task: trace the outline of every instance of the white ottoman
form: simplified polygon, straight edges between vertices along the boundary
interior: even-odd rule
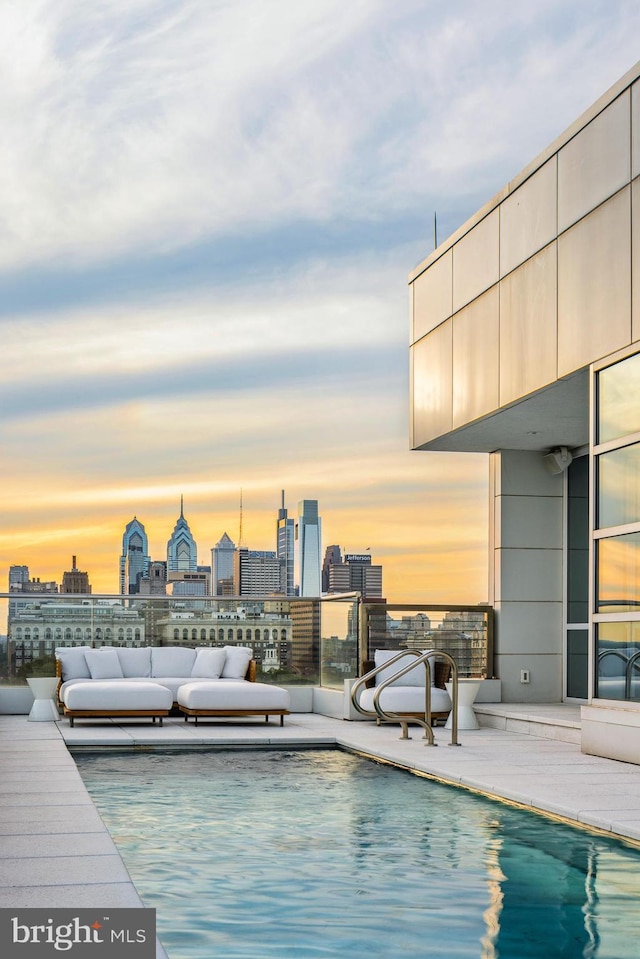
[[[425,703],[425,686],[410,686],[392,685],[382,690],[379,699],[379,705],[384,710],[405,716],[414,716],[424,719]],[[431,687],[431,706],[432,720],[441,719],[446,719],[451,709],[451,700],[447,691],[436,687]],[[360,706],[376,715],[373,703],[376,686],[363,689],[359,697]]]
[[[220,680],[213,680],[209,682],[187,683],[178,688],[177,702],[180,709],[185,715],[185,721],[193,715],[196,725],[199,717],[231,717],[264,715],[267,723],[270,715],[279,715],[281,727],[284,722],[284,715],[289,714],[290,698],[288,691],[280,687],[267,684],[246,681]]]
[[[70,718],[70,725],[74,726],[74,718],[119,717],[152,717],[154,724],[157,717],[162,726],[162,717],[168,715],[173,703],[173,696],[169,689],[156,682],[133,682],[100,680],[77,683],[70,686],[63,694],[64,715]]]

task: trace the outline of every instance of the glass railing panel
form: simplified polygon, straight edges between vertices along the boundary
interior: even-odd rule
[[[357,597],[336,595],[321,601],[320,686],[343,690],[345,679],[355,678],[358,674],[359,659],[358,648],[359,624],[359,603]]]
[[[357,672],[357,602],[352,595],[334,599],[267,597],[146,596],[31,594],[0,593],[6,619],[6,635],[1,651],[1,677],[4,682],[25,682],[27,676],[52,674],[55,670],[55,647],[60,646],[188,646],[246,646],[252,649],[259,681],[277,684],[320,684],[322,668],[329,685],[337,684],[338,679]]]
[[[357,594],[339,594],[323,598],[170,596],[29,594],[0,593],[6,624],[6,637],[0,650],[0,675],[2,682],[24,682],[27,676],[52,674],[56,646],[221,646],[230,645],[251,647],[257,666],[258,680],[282,685],[297,684],[321,685],[341,690],[344,680],[358,676],[365,660],[372,659],[376,649],[443,649],[457,660],[461,676],[493,676],[493,610],[489,607],[401,605],[361,601]],[[364,621],[366,633],[359,635]]]
[[[457,664],[460,677],[489,678],[493,676],[493,608],[486,606],[459,606],[380,604],[369,604],[364,602],[366,630],[362,643],[362,668],[365,662],[374,660],[376,650],[394,650],[409,649],[421,651],[432,649],[441,650],[452,656]]]

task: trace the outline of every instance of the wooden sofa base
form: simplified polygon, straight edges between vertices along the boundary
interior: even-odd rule
[[[266,724],[271,716],[280,716],[280,726],[284,726],[284,715],[291,715],[289,710],[242,709],[238,710],[223,709],[219,710],[213,709],[195,709],[179,705],[178,708],[184,715],[185,722],[188,722],[189,717],[193,717],[197,726],[199,718],[236,718],[252,716],[264,716]]]
[[[152,718],[154,725],[157,718],[161,727],[163,723],[163,717],[168,716],[170,710],[70,710],[64,707],[64,715],[70,720],[70,727],[74,727],[74,720],[77,718]]]

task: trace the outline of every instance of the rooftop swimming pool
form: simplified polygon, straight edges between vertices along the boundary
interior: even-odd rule
[[[440,959],[637,959],[640,939],[640,851],[617,840],[584,831],[341,751],[256,751],[78,754],[77,765],[146,905],[157,908],[158,934],[171,959]]]

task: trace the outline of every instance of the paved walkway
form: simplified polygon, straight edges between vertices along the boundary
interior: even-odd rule
[[[506,728],[484,728],[459,732],[460,748],[448,745],[450,733],[441,727],[435,731],[437,748],[425,746],[419,727],[411,727],[412,740],[399,739],[399,726],[378,726],[369,722],[346,722],[312,714],[297,714],[287,718],[284,725],[247,722],[187,724],[179,718],[165,720],[162,727],[145,722],[126,724],[78,721],[72,730],[65,719],[59,723],[28,723],[25,716],[0,716],[0,906],[43,906],[141,906],[141,900],[114,845],[83,784],[68,748],[77,749],[154,747],[183,748],[257,746],[340,746],[500,798],[640,842],[640,767],[582,754],[578,745],[553,738],[544,738]],[[158,958],[166,955],[159,945]]]

